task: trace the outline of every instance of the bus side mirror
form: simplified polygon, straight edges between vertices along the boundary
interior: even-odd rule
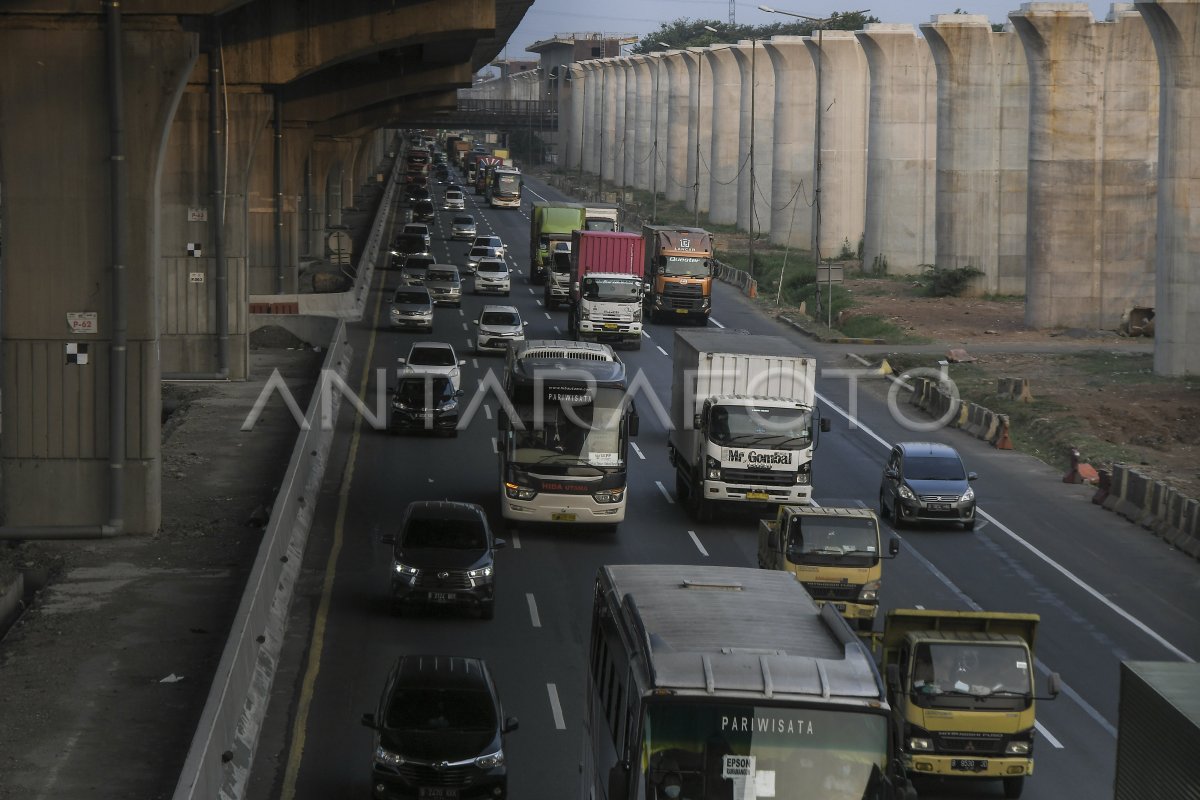
[[[607,796],[608,800],[628,800],[628,785],[629,765],[625,762],[619,762],[610,769],[608,777],[608,791]]]

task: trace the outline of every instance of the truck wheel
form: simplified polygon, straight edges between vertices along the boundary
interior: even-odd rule
[[[689,494],[690,494],[687,482],[681,473],[677,471],[676,474],[676,481],[675,485],[676,499],[681,502],[688,498]]]
[[[874,625],[874,618],[858,618],[856,621],[857,630],[861,632],[872,632]]]
[[[692,514],[696,521],[701,522],[708,522],[712,520],[714,512],[714,503],[708,500],[703,496],[702,487],[696,486],[689,486],[689,507]]]
[[[1021,796],[1025,779],[1024,775],[1019,777],[1004,778],[1003,782],[1005,797],[1014,800]]]

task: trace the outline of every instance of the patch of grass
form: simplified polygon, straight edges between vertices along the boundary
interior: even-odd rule
[[[905,338],[904,332],[891,323],[879,317],[872,315],[865,315],[850,318],[840,329],[843,335],[848,337],[884,339],[889,342],[899,342]]]
[[[1106,382],[1117,382],[1130,384],[1147,383],[1159,384],[1172,382],[1179,379],[1155,375],[1153,371],[1153,355],[1148,353],[1126,353],[1096,350],[1083,352],[1069,356],[1062,356],[1055,359],[1063,368],[1075,370],[1088,375],[1104,376]]]

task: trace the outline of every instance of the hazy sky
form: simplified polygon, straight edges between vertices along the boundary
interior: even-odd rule
[[[508,58],[536,58],[523,49],[536,41],[548,39],[559,33],[605,32],[643,35],[658,28],[660,24],[683,17],[728,20],[729,0],[607,0],[591,3],[580,0],[535,0],[508,43]],[[1001,0],[863,0],[864,5],[851,5],[823,0],[795,0],[765,1],[761,4],[816,17],[824,17],[831,13],[869,9],[869,13],[884,22],[920,24],[936,14],[951,13],[960,8],[970,13],[987,15],[992,22],[1005,22],[1009,12],[1020,9],[1020,3]],[[788,17],[758,11],[758,2],[736,2],[736,21],[740,24],[761,24],[794,21]],[[1107,16],[1111,2],[1088,2],[1093,14],[1100,21]]]

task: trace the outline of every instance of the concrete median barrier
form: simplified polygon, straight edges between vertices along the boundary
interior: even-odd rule
[[[1128,468],[1122,464],[1114,464],[1112,468],[1109,492],[1102,504],[1106,510],[1114,511],[1123,499],[1128,481]]]
[[[1122,499],[1113,510],[1117,514],[1135,522],[1140,518],[1145,501],[1148,481],[1146,477],[1134,470],[1129,470],[1126,480],[1126,484]]]

